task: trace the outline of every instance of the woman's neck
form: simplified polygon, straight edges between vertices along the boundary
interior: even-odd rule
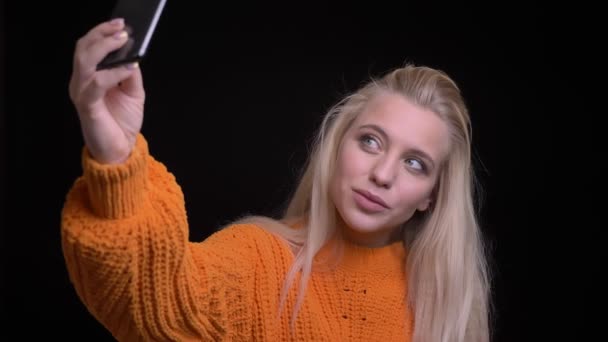
[[[339,217],[337,219],[337,228],[345,240],[355,245],[363,247],[374,248],[384,247],[386,246],[402,240],[402,231],[400,227],[392,228],[386,228],[371,232],[363,232],[355,230],[350,227]]]

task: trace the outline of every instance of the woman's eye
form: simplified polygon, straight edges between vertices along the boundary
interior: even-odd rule
[[[418,171],[424,171],[424,165],[419,161],[415,159],[407,159],[406,162],[407,165]]]
[[[377,140],[371,136],[367,135],[363,135],[360,140],[365,146],[373,149],[377,149],[379,148],[379,144]]]

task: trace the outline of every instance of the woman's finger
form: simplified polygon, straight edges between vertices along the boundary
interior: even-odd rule
[[[124,29],[124,19],[120,18],[116,18],[109,21],[104,22],[99,24],[90,30],[82,37],[78,40],[77,45],[77,49],[86,50],[90,45],[96,41],[114,33],[120,31]]]
[[[88,49],[82,52],[79,57],[75,62],[77,63],[76,68],[80,70],[81,74],[86,78],[89,75],[95,72],[98,64],[108,54],[124,45],[129,43],[130,38],[128,38],[126,31],[116,31],[113,35],[103,38],[90,45]]]
[[[110,88],[115,87],[121,82],[131,76],[135,72],[138,67],[138,63],[129,64],[129,65],[105,70],[97,71],[85,87],[81,93],[80,100],[81,103],[92,104],[96,102],[102,98]]]
[[[120,83],[120,87],[123,92],[128,96],[133,97],[142,98],[146,95],[143,86],[143,82],[141,68],[137,67],[130,76]]]

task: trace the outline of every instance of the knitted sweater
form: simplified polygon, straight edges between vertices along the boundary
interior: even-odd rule
[[[278,317],[279,297],[283,282],[294,257],[288,245],[281,239],[258,226],[247,224],[234,224],[217,231],[201,242],[190,242],[183,194],[173,175],[149,154],[146,139],[140,134],[133,152],[125,163],[118,165],[101,164],[92,159],[84,147],[82,155],[83,176],[77,179],[67,196],[62,213],[62,247],[70,279],[78,296],[92,315],[120,341],[156,340],[161,341],[405,341],[411,340],[412,314],[407,308],[404,264],[405,252],[401,242],[378,248],[370,248],[347,244],[342,258],[332,271],[313,272],[294,329],[290,331],[290,317],[296,301],[297,285],[289,293],[284,313]],[[324,248],[316,257],[323,257],[328,249]]]

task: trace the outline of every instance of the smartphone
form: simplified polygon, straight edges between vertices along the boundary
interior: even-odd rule
[[[110,19],[119,18],[123,18],[125,23],[125,29],[128,34],[128,40],[122,47],[109,53],[97,66],[97,70],[107,69],[134,62],[139,62],[145,55],[160,17],[165,5],[166,0],[118,0],[112,12]]]

